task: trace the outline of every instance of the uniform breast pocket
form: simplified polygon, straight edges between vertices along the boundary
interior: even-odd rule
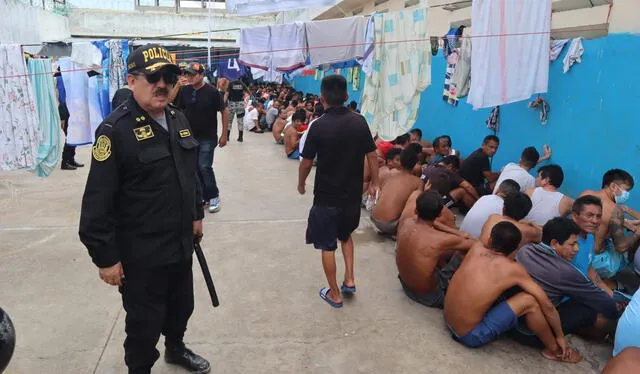
[[[151,145],[141,150],[138,156],[140,162],[144,165],[148,165],[156,162],[170,157],[170,153],[166,146],[159,144],[154,144],[156,145]]]
[[[187,151],[193,151],[198,147],[199,143],[195,138],[191,137],[186,137],[188,138],[183,138],[179,140],[179,143],[181,147]]]

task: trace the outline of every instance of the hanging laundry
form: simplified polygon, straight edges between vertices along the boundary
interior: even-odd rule
[[[87,89],[87,99],[88,105],[91,134],[93,135],[97,129],[99,125],[105,117],[102,115],[101,100],[99,88],[100,75],[95,75],[95,72],[91,71],[88,72]]]
[[[111,101],[113,97],[109,95],[109,49],[107,46],[107,40],[100,40],[91,42],[101,51],[102,57],[102,66],[101,75],[97,77],[98,92],[100,103],[102,116],[105,118],[109,115],[112,109],[112,105]]]
[[[374,19],[376,41],[374,53],[373,70],[371,77],[365,80],[365,85],[361,100],[362,105],[361,110],[373,132],[386,139],[392,139],[408,131],[415,122],[420,102],[420,94],[431,82],[431,56],[429,46],[427,15],[425,8],[390,13],[376,14]],[[399,40],[408,40],[402,43],[390,43]]]
[[[72,50],[72,46],[70,43],[58,42],[43,42],[41,48],[37,54],[42,56],[55,57],[67,57],[71,56]]]
[[[365,72],[366,76],[370,76],[373,67],[372,62],[374,57],[375,37],[375,31],[374,18],[375,12],[369,18],[366,25],[364,38],[364,42],[363,57],[357,60],[362,66],[362,70]]]
[[[351,77],[352,89],[354,91],[359,91],[360,89],[360,69],[355,67]]]
[[[447,58],[447,66],[445,74],[443,100],[449,104],[455,107],[458,105],[458,101],[456,92],[455,87],[452,87],[451,84],[452,77],[455,71],[458,60],[459,52],[459,48],[456,48],[451,52]]]
[[[582,38],[574,38],[571,42],[569,49],[563,61],[563,72],[566,74],[574,63],[581,63],[582,61],[581,57],[584,52],[584,48],[582,42]]]
[[[555,61],[559,56],[564,48],[564,46],[568,43],[569,39],[565,39],[561,40],[551,40],[550,55],[550,61]]]
[[[457,28],[451,28],[447,34],[443,38],[444,40],[443,45],[443,55],[446,59],[455,50],[459,47],[460,37],[464,30],[465,26],[461,26]],[[433,49],[433,44],[432,47]]]
[[[6,45],[0,44],[0,77],[5,77],[0,79],[0,170],[12,170],[35,167],[38,149],[43,137],[39,131],[38,114],[35,107],[35,100],[32,87],[26,75],[27,71],[24,57],[19,45]]]
[[[265,82],[282,83],[283,79],[283,73],[278,72],[271,70],[267,71],[261,69],[251,68],[251,73],[254,80],[262,79]]]
[[[307,35],[304,23],[291,23],[287,24],[275,25],[270,27],[270,32],[271,36],[270,43],[272,54],[272,68],[277,71],[288,72],[307,66]]]
[[[66,102],[70,115],[68,122],[67,137],[67,144],[74,146],[93,143],[94,139],[94,133],[91,126],[91,120],[89,106],[88,77],[86,70],[82,70],[82,67],[76,64],[69,58],[61,58],[59,62],[66,93]]]
[[[237,58],[229,58],[227,59],[223,59],[218,63],[217,68],[217,76],[227,78],[230,80],[235,80],[246,75],[248,70],[244,65],[239,64]]]
[[[60,158],[65,140],[61,127],[61,123],[58,108],[58,101],[56,97],[56,89],[54,81],[52,64],[50,59],[28,59],[28,70],[34,94],[36,108],[38,116],[38,130],[41,135],[36,162],[33,168],[37,176],[42,177],[49,176],[56,166]]]
[[[77,42],[72,44],[71,59],[73,61],[79,65],[97,69],[102,69],[102,54],[99,48],[90,42]]]
[[[307,41],[309,49],[310,63],[315,66],[328,63],[330,64],[360,59],[364,58],[364,46],[366,29],[368,22],[364,17],[360,16],[308,22],[305,23],[307,37]]]
[[[109,50],[109,97],[112,99],[116,91],[126,84],[126,60],[128,52],[128,41],[112,39],[107,42]],[[73,113],[69,107],[72,116],[73,118]]]
[[[550,106],[543,98],[539,97],[537,99],[529,103],[529,108],[533,108],[538,110],[539,112],[541,124],[546,125],[548,120],[548,115],[550,111]]]
[[[500,107],[496,106],[491,112],[486,122],[487,128],[492,130],[496,133],[499,129],[500,121]]]
[[[439,46],[439,38],[437,37],[430,37],[431,50],[432,56],[436,56],[438,54]]]
[[[239,43],[240,47],[239,62],[247,66],[264,70],[268,70],[271,66],[271,37],[270,26],[261,26],[259,27],[241,29]]]
[[[231,14],[235,12],[240,16],[248,16],[267,13],[274,13],[282,11],[288,11],[296,9],[312,8],[335,5],[335,0],[252,0],[226,0],[225,2],[227,13]]]
[[[497,35],[502,36],[473,38],[471,66],[472,78],[468,101],[476,109],[490,107],[528,99],[534,94],[547,92],[549,76],[549,63],[551,16],[551,0],[538,0],[534,1],[472,1],[472,17],[473,21],[472,36]]]
[[[472,41],[470,37],[471,33],[467,28],[463,33],[464,38],[462,38],[459,50],[459,55],[455,70],[450,82],[450,94],[455,96],[456,100],[460,98],[468,96],[470,85],[471,62],[472,46]]]

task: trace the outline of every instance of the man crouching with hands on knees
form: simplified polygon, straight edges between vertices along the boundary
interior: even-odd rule
[[[79,234],[99,272],[100,278],[110,285],[119,287],[126,315],[125,361],[130,373],[149,373],[160,353],[155,348],[161,333],[165,336],[165,361],[180,366],[193,373],[210,373],[210,363],[184,346],[183,337],[194,306],[192,259],[194,240],[201,240],[203,211],[201,185],[197,176],[196,163],[198,142],[194,139],[186,117],[176,109],[168,106],[170,92],[178,80],[179,69],[171,60],[167,50],[158,45],[149,44],[136,49],[127,60],[129,74],[126,80],[134,95],[107,117],[96,131],[96,140],[92,150],[92,162],[82,202]]]

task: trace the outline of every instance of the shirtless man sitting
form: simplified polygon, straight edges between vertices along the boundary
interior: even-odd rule
[[[540,338],[545,347],[540,353],[547,359],[573,363],[581,361],[580,354],[568,346],[561,325],[558,313],[543,290],[528,274],[524,267],[507,257],[517,249],[522,238],[519,229],[510,222],[501,222],[492,228],[488,249],[480,242],[475,243],[452,278],[444,301],[444,317],[454,340],[470,348],[477,348],[485,345],[494,340],[500,335],[516,326],[519,317],[524,317],[527,327]],[[504,300],[502,295],[516,285],[524,290]]]
[[[400,172],[388,177],[385,182],[380,184],[380,191],[378,199],[372,211],[371,220],[375,227],[384,235],[395,236],[397,230],[399,219],[408,199],[412,192],[423,189],[422,180],[411,173],[417,161],[417,154],[410,150],[403,150],[400,155],[402,170]]]
[[[289,159],[298,160],[300,156],[299,145],[300,140],[300,136],[299,132],[300,128],[304,123],[306,119],[306,115],[303,111],[299,111],[293,114],[292,121],[292,125],[286,128],[284,136],[285,140],[285,153]]]
[[[472,206],[475,204],[479,197],[474,187],[466,181],[460,177],[457,171],[459,169],[460,161],[457,156],[446,156],[437,164],[424,165],[422,168],[422,180],[426,182],[433,175],[437,173],[443,173],[448,176],[449,184],[445,191],[443,191],[450,201],[450,205],[446,203],[444,204],[448,207],[458,202],[462,202],[467,206]]]
[[[287,113],[282,107],[279,111],[278,116],[275,121],[272,128],[272,134],[276,143],[279,144],[284,144],[284,136],[283,132],[285,127],[287,123]]]
[[[508,195],[504,199],[503,214],[492,214],[484,225],[481,232],[480,240],[484,245],[488,245],[491,232],[494,226],[501,222],[509,222],[515,225],[521,233],[521,242],[517,248],[521,248],[525,243],[540,242],[542,238],[542,227],[522,219],[528,214],[531,209],[532,205],[530,198],[525,194],[520,192],[516,192]]]
[[[599,197],[603,205],[602,218],[600,225],[595,234],[595,242],[594,249],[596,254],[592,262],[594,268],[602,278],[607,279],[613,278],[617,273],[628,265],[630,260],[633,261],[633,256],[636,252],[640,239],[640,226],[630,227],[625,224],[624,211],[619,204],[623,204],[628,200],[629,192],[634,186],[634,179],[628,172],[618,169],[613,169],[606,172],[603,177],[602,189],[598,191],[585,191],[579,196],[590,195]],[[634,230],[631,235],[625,236],[624,227]]]
[[[466,239],[459,235],[452,234],[438,230],[434,224],[436,218],[440,216],[443,209],[442,198],[434,191],[423,191],[417,199],[416,206],[417,219],[408,219],[399,230],[396,254],[396,262],[399,273],[398,277],[403,288],[408,297],[421,304],[430,307],[442,308],[445,296],[451,277],[460,264],[461,257],[454,255],[444,267],[440,268],[439,264],[451,251],[468,251],[475,241],[471,239]]]
[[[533,206],[531,210],[525,219],[538,225],[543,226],[550,220],[556,217],[564,217],[570,214],[574,200],[558,191],[562,184],[564,179],[564,174],[562,168],[558,165],[553,164],[541,167],[538,171],[538,176],[535,182],[537,188],[527,189],[526,194],[531,198]]]
[[[386,163],[379,168],[379,179],[381,183],[389,176],[399,172],[402,166],[400,160],[400,155],[402,150],[398,148],[392,148],[387,152],[386,157]]]

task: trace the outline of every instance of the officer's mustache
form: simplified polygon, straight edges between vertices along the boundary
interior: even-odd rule
[[[156,96],[167,96],[169,93],[168,89],[164,88],[159,88],[155,90],[154,89],[153,95]]]

